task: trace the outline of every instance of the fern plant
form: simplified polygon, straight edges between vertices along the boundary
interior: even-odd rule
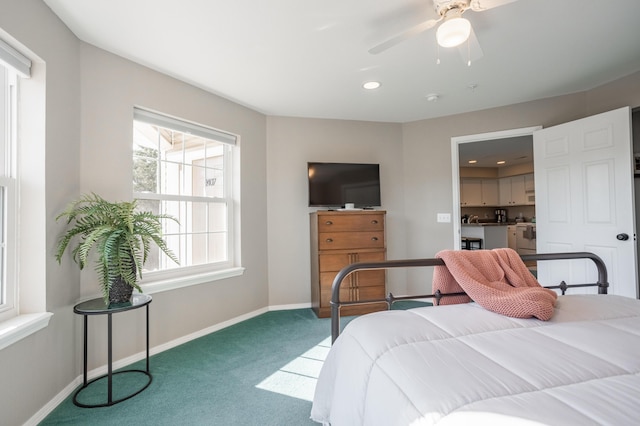
[[[91,250],[95,249],[97,256],[95,267],[105,303],[109,305],[109,294],[114,283],[120,279],[130,286],[142,292],[138,282],[138,277],[142,278],[142,268],[148,257],[152,244],[156,245],[175,262],[179,263],[178,259],[168,247],[162,236],[162,219],[176,220],[173,216],[137,210],[137,199],[130,202],[110,202],[93,193],[83,196],[69,204],[64,211],[57,216],[56,221],[65,217],[68,228],[58,241],[56,255],[59,264],[66,249],[75,243],[72,253],[73,258],[82,270],[86,266]]]

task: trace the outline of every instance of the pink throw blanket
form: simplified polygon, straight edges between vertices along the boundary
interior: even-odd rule
[[[439,290],[443,293],[452,293],[464,291],[468,296],[443,297],[440,304],[468,303],[471,299],[486,309],[511,317],[524,318],[536,317],[541,320],[549,320],[553,315],[557,294],[552,290],[543,288],[529,270],[515,251],[507,248],[488,250],[461,251],[445,250],[437,253],[436,257],[442,259],[446,266],[435,266],[433,278],[433,292]]]

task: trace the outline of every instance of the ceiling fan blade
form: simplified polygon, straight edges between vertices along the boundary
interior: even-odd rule
[[[517,1],[515,0],[472,0],[470,6],[471,10],[478,12],[490,9]]]
[[[471,28],[471,32],[469,37],[467,41],[458,46],[458,50],[464,63],[470,65],[483,57],[483,52],[481,48],[480,44],[474,31],[472,26]]]
[[[390,39],[368,50],[370,54],[378,54],[402,42],[434,27],[441,19],[429,19]]]

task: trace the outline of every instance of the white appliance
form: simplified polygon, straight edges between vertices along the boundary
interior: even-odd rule
[[[520,254],[536,254],[536,227],[535,223],[517,223],[516,226],[516,251]]]
[[[508,248],[515,250],[517,250],[517,226],[515,225],[508,225],[507,228],[507,232]]]

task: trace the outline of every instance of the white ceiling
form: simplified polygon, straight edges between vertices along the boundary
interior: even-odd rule
[[[434,28],[377,55],[368,54],[369,49],[404,30],[434,16],[432,0],[154,0],[43,0],[81,40],[182,80],[266,114],[273,115],[392,122],[405,122],[500,106],[586,90],[640,70],[640,0],[520,0],[480,13],[469,11],[464,14],[472,23],[484,55],[468,68],[457,50],[440,49],[440,65],[436,65],[437,53]],[[367,92],[360,86],[367,80],[379,80],[383,84],[378,90]],[[426,101],[426,94],[440,94],[437,102]]]
[[[459,159],[459,165],[462,167],[483,168],[487,167],[492,168],[500,168],[522,164],[533,163],[533,136],[521,136],[467,143],[461,143],[458,145]],[[469,164],[470,159],[477,162],[473,164]],[[501,165],[496,162],[503,161],[506,162]]]

